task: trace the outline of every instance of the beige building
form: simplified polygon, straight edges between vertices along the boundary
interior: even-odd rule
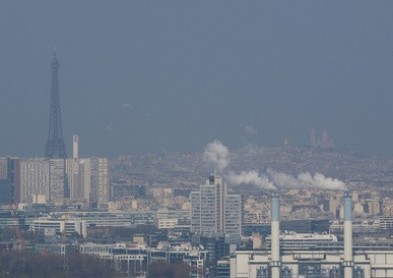
[[[91,207],[106,207],[110,199],[109,165],[107,158],[87,158],[85,159],[69,159],[67,162],[67,173],[70,191],[70,198],[74,200],[81,200],[87,203]]]
[[[50,183],[49,164],[49,160],[44,158],[31,158],[27,159],[20,159],[20,203],[33,203],[33,195],[39,194],[45,196],[45,200],[48,201],[50,197]]]

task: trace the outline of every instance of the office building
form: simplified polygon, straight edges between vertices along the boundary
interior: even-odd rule
[[[64,199],[69,197],[68,179],[66,173],[66,159],[49,159],[49,186],[50,184],[49,193],[49,202],[54,203],[62,203]]]
[[[69,182],[70,194],[71,200],[76,200],[87,203],[89,207],[98,208],[106,207],[110,199],[109,165],[107,158],[86,158],[82,159],[67,159],[67,177]]]
[[[200,198],[200,191],[194,191],[190,193],[191,209],[191,217],[190,215],[191,221],[191,231],[195,233],[199,233],[201,230],[201,221],[200,217],[201,213]]]
[[[73,156],[71,159],[67,159],[66,164],[67,179],[69,187],[69,198],[74,201],[79,201],[88,204],[89,207],[97,208],[106,207],[110,198],[109,167],[108,159],[104,158],[79,158],[79,139],[78,135],[73,135],[73,151],[72,149]]]
[[[218,278],[230,278],[230,263],[229,259],[221,259],[223,260],[218,260],[217,263],[216,269],[216,273],[215,277]]]
[[[222,232],[223,230],[223,200],[224,184],[221,177],[217,177],[217,178],[213,175],[211,175],[205,184],[200,185],[199,191],[193,192],[190,193],[191,201],[191,226],[192,232],[200,234],[206,234]]]
[[[239,235],[240,237],[242,230],[242,200],[241,195],[235,194],[228,194],[223,198],[225,198],[224,207],[224,232],[225,234],[234,235]]]
[[[0,204],[5,204],[12,205],[18,202],[19,198],[20,183],[19,180],[19,158],[14,158],[6,157],[4,158],[0,158]]]
[[[34,220],[31,226],[31,230],[37,233],[40,233],[44,235],[53,234],[51,235],[61,234],[65,234],[66,236],[70,236],[75,233],[83,237],[87,237],[87,230],[86,221],[80,219],[74,218],[67,218],[67,215],[62,218],[58,218],[44,217]]]
[[[20,159],[19,165],[20,171],[20,185],[19,202],[31,204],[37,202],[39,199],[39,203],[61,203],[68,195],[65,159],[27,158],[29,159]]]
[[[226,194],[226,186],[222,178],[217,176],[211,175],[205,184],[200,185],[199,191],[194,191],[190,193],[191,207],[191,230],[193,233],[202,234],[223,233],[236,234],[240,236],[241,232],[241,218],[242,204],[240,195],[230,194]]]
[[[113,265],[117,271],[128,273],[131,277],[146,277],[149,268],[153,263],[162,262],[168,264],[173,264],[183,262],[190,266],[190,277],[201,278],[208,277],[208,264],[207,260],[209,255],[208,251],[197,248],[194,248],[187,244],[174,246],[168,245],[161,245],[160,243],[158,248],[147,248],[145,244],[138,243],[134,243],[129,244],[100,244],[86,243],[80,244],[80,254],[85,255],[96,255]]]
[[[99,208],[101,207],[105,207],[110,199],[110,193],[109,172],[109,168],[108,159],[104,158],[89,158],[91,175],[91,179],[89,197],[89,203],[92,205],[90,206]]]
[[[20,159],[20,180],[19,203],[26,203],[30,204],[33,203],[33,196],[38,194],[44,196],[45,200],[49,200],[50,196],[50,182],[49,163],[49,159],[39,158],[31,158],[27,159]]]

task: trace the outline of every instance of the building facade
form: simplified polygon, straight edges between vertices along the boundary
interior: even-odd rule
[[[19,159],[17,158],[3,157],[5,158],[0,158],[0,204],[7,204],[11,205],[15,204],[19,202],[20,194],[20,176],[19,163]]]
[[[91,175],[91,179],[89,197],[89,202],[91,207],[95,207],[99,208],[107,205],[107,204],[110,199],[110,193],[109,172],[109,168],[108,159],[104,158],[90,158],[89,160]]]
[[[49,203],[57,203],[61,204],[65,198],[69,198],[69,194],[68,181],[66,173],[66,159],[50,159],[49,162]]]
[[[105,208],[110,200],[109,161],[105,158],[67,159],[27,158],[9,158],[5,157],[0,159],[0,204],[16,204],[20,203],[29,204],[49,204],[61,205],[69,201],[77,201],[89,207],[98,208]]]
[[[241,235],[242,231],[242,200],[241,195],[235,194],[228,194],[225,196],[224,209],[224,233],[226,234]]]
[[[320,248],[310,249],[298,248],[282,249],[281,260],[281,277],[320,277],[324,278],[337,277],[344,277],[343,272],[343,262],[344,253],[342,247],[334,248]],[[393,277],[393,250],[382,246],[368,246],[362,247],[354,248],[353,257],[353,277],[364,278],[372,278]],[[271,254],[270,249],[257,250],[236,251],[236,255],[231,258],[231,278],[264,278],[270,277],[269,263]]]
[[[226,189],[226,185],[221,177],[211,175],[205,184],[200,185],[199,191],[190,192],[191,210],[191,232],[198,234],[205,234],[224,233],[241,235],[241,228],[242,206],[241,196],[234,194],[227,194]]]
[[[83,237],[87,237],[87,230],[86,221],[80,219],[74,218],[62,217],[64,218],[52,218],[45,217],[34,220],[30,228],[34,232],[43,234],[47,234],[53,231],[54,234],[58,234],[61,233],[70,236],[74,233],[76,233]]]
[[[49,201],[50,197],[50,183],[49,164],[49,160],[44,158],[31,158],[27,159],[20,159],[20,185],[19,202],[31,204],[34,200],[34,196],[41,195],[45,200],[45,202]]]

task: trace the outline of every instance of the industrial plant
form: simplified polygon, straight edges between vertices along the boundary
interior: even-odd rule
[[[371,243],[364,241],[353,243],[352,222],[352,198],[349,192],[344,192],[344,238],[342,243],[333,238],[322,235],[305,234],[299,237],[280,237],[280,218],[279,197],[278,193],[273,193],[271,201],[271,243],[266,248],[249,250],[237,250],[230,260],[231,278],[243,278],[250,277],[259,278],[322,277],[326,278],[341,277],[348,278],[393,277],[393,243]]]

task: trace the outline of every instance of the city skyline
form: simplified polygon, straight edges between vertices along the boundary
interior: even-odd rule
[[[326,128],[337,149],[353,149],[364,153],[392,155],[391,143],[393,139],[391,104],[393,42],[391,34],[393,22],[389,12],[393,4],[389,2],[371,3],[267,3],[251,2],[245,6],[232,1],[221,4],[195,3],[188,5],[177,3],[111,3],[99,2],[95,5],[68,3],[33,4],[26,1],[23,5],[7,2],[0,3],[1,32],[4,36],[0,51],[3,62],[0,68],[1,113],[0,122],[5,131],[0,138],[0,154],[27,157],[41,156],[46,136],[50,90],[50,70],[48,64],[53,46],[57,46],[59,58],[62,62],[61,85],[64,136],[69,154],[73,134],[80,134],[81,156],[115,156],[119,154],[170,151],[200,151],[209,142],[218,139],[234,149],[251,143],[261,146],[282,146],[285,142],[294,146],[309,146],[310,130],[315,129],[319,134]],[[15,14],[21,15],[16,23]]]

